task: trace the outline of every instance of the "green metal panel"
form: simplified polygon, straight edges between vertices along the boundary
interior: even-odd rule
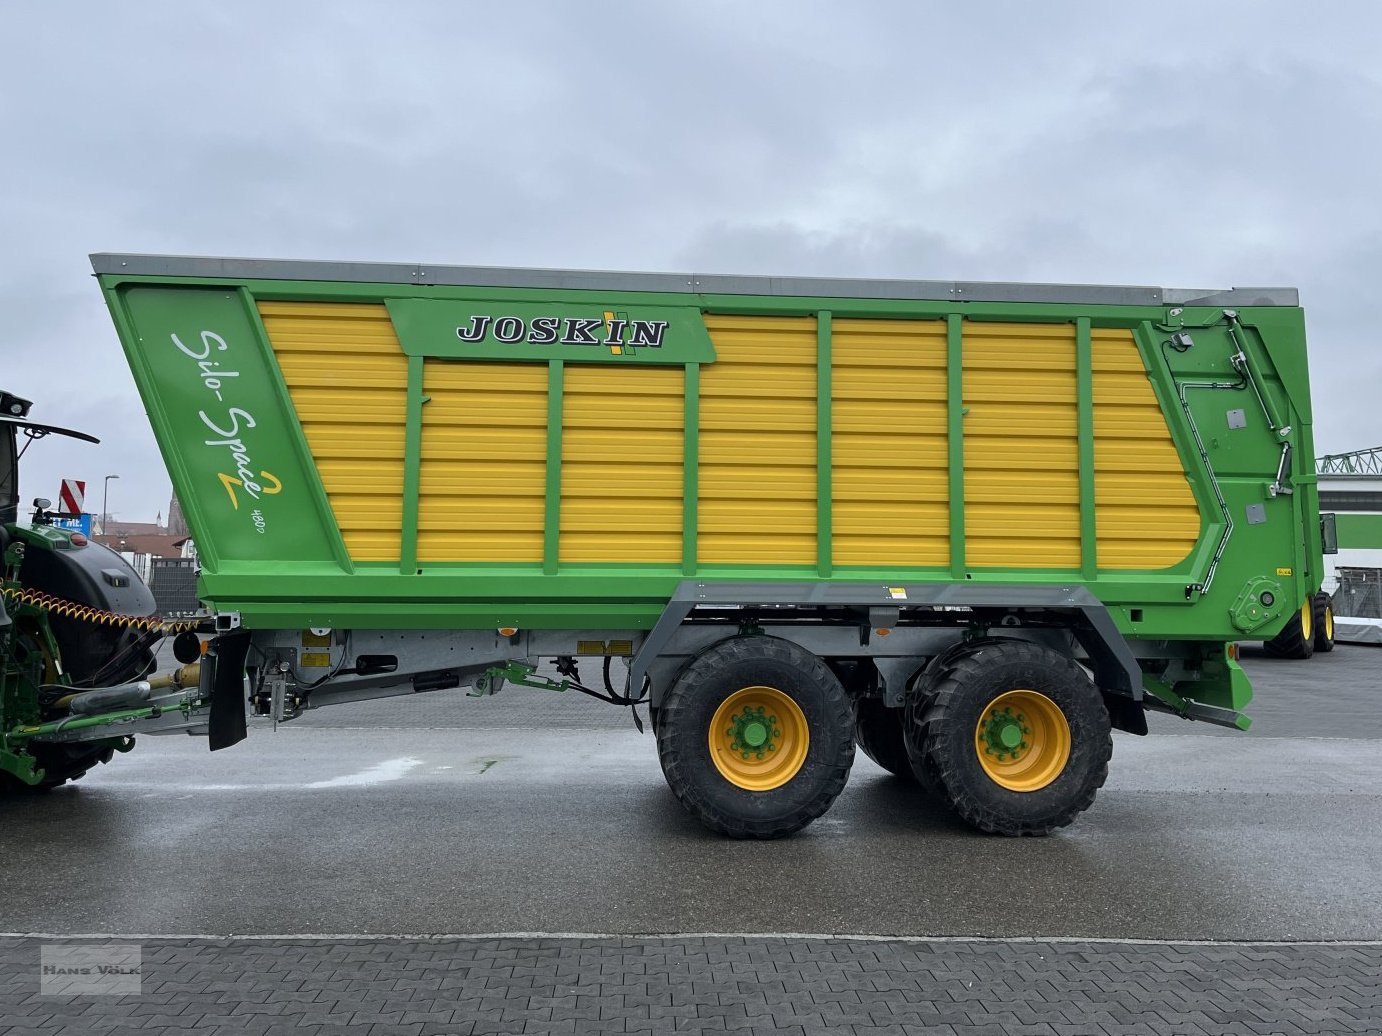
[[[1188,383],[1199,384],[1199,378],[1190,369],[1178,368],[1173,371],[1167,357],[1168,336],[1180,325],[1159,324],[1154,316],[1138,322],[1132,329],[1143,362],[1149,373],[1151,386],[1172,433],[1173,443],[1185,471],[1191,474],[1190,487],[1201,515],[1202,527],[1199,541],[1191,560],[1191,571],[1206,570],[1227,527],[1219,497],[1215,491],[1216,480],[1208,464],[1208,456],[1202,448],[1204,437],[1196,434],[1198,427],[1187,426]],[[1207,376],[1202,379],[1210,385],[1215,380]]]
[[[248,313],[240,289],[224,285],[217,289],[134,286],[113,297],[128,358],[155,427],[176,490],[197,533],[204,571],[212,574],[244,562],[264,571],[283,561],[328,571],[347,571],[338,530],[320,514],[321,488],[293,409],[287,404],[282,381],[262,333]]]
[[[1229,621],[1233,603],[1254,579],[1270,578],[1281,586],[1281,613],[1251,637],[1270,636],[1319,580],[1317,523],[1306,519],[1315,497],[1303,325],[1299,309],[1288,305],[1240,306],[1231,325],[1220,306],[1202,306],[731,294],[678,291],[135,275],[105,273],[100,279],[169,469],[205,561],[204,594],[217,608],[239,610],[249,626],[474,627],[646,627],[655,620],[679,579],[911,581],[1086,585],[1105,602],[1124,633],[1140,638],[1221,641],[1245,635]],[[698,561],[700,364],[715,359],[699,313],[819,316],[817,386],[819,548],[815,566],[707,565]],[[838,566],[831,556],[831,327],[842,318],[946,319],[951,558],[936,567]],[[966,569],[964,533],[963,328],[968,320],[1074,324],[1077,346],[1082,561],[1077,569]],[[402,564],[349,561],[251,300],[386,303],[410,361]],[[541,564],[433,563],[416,572],[417,465],[422,407],[421,356],[516,358],[551,364],[546,517]],[[680,564],[558,564],[562,366],[573,349],[587,362],[672,362],[685,370],[683,508],[686,524]],[[1102,571],[1095,551],[1089,334],[1092,328],[1131,330],[1204,519],[1198,543],[1183,563],[1157,572]],[[669,322],[660,346],[636,347],[632,358],[611,351],[608,321],[594,331],[600,346],[531,342],[534,320],[570,315],[588,321],[608,313]],[[220,367],[222,400],[208,394],[209,374],[197,367],[213,350],[233,367]],[[1283,443],[1293,446],[1287,494],[1271,495]],[[230,406],[255,419],[238,420],[237,435],[211,436],[203,411],[224,430]],[[494,338],[496,319],[522,321],[525,338],[510,342]],[[477,341],[468,343],[457,332],[478,329],[477,316],[491,317]],[[231,448],[216,441],[241,438],[243,473]],[[1239,347],[1252,369],[1252,381],[1234,363]],[[1179,332],[1191,335],[1189,348],[1171,344]],[[1231,428],[1229,413],[1240,410],[1245,424]],[[519,331],[512,322],[500,329],[505,340]],[[273,483],[254,481],[256,472],[272,472]],[[245,473],[260,495],[249,502]],[[265,528],[245,521],[256,510]]]
[[[1382,514],[1350,513],[1336,513],[1336,526],[1338,545],[1341,549],[1367,549],[1382,550]]]
[[[564,362],[558,358],[549,362],[548,410],[543,560],[543,572],[549,575],[557,574],[560,564],[561,474],[563,441],[562,426],[564,391]]]
[[[402,510],[400,572],[408,576],[417,572],[417,558],[422,440],[423,408],[427,401],[424,395],[424,359],[420,356],[410,356],[408,364],[407,411],[405,427],[405,453]]]
[[[1095,478],[1091,323],[1089,317],[1078,317],[1076,322],[1077,427],[1080,499],[1081,576],[1087,580],[1097,579],[1098,567]]]
[[[829,578],[833,571],[833,483],[832,416],[832,320],[830,311],[819,311],[817,315],[817,568],[820,577]]]
[[[689,577],[696,574],[698,565],[699,481],[700,364],[688,363],[684,371],[683,505],[683,559],[682,574]]]
[[[949,526],[951,559],[949,574],[954,579],[966,579],[967,565],[965,548],[964,421],[965,409],[963,403],[963,316],[952,313],[947,316],[947,447],[949,486]]]

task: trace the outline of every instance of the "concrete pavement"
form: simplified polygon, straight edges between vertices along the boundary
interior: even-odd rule
[[[861,756],[836,807],[799,836],[775,843],[733,843],[708,834],[681,811],[659,774],[651,738],[632,731],[626,711],[514,689],[491,701],[430,696],[328,709],[214,755],[194,738],[152,739],[69,789],[0,802],[1,932],[45,934],[0,942],[0,1032],[91,1030],[442,1033],[753,1030],[777,1033],[1280,1033],[1382,1031],[1378,861],[1382,856],[1382,726],[1375,706],[1382,651],[1346,647],[1305,664],[1248,659],[1258,690],[1258,725],[1250,735],[1203,737],[1215,729],[1161,719],[1149,739],[1118,736],[1110,779],[1092,810],[1048,840],[1008,840],[978,836]],[[73,935],[142,936],[148,983],[139,998],[47,998],[35,992],[39,949]],[[884,941],[794,937],[785,932],[884,937]]]
[[[1218,945],[967,942],[889,942],[787,938],[624,938],[594,939],[216,942],[177,940],[144,943],[144,995],[120,999],[39,996],[33,946],[0,938],[0,1006],[0,1032],[52,1036],[89,1033],[202,1036],[218,1033],[400,1036],[508,1034],[659,1033],[737,1032],[763,1036],[1154,1036],[1247,1036],[1374,1032],[1382,999],[1382,948],[1341,945]]]

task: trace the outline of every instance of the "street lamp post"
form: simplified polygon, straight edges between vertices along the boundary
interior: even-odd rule
[[[103,490],[103,502],[101,518],[101,534],[105,535],[107,531],[106,526],[108,523],[108,491],[109,481],[121,477],[117,474],[109,474],[104,477]]]

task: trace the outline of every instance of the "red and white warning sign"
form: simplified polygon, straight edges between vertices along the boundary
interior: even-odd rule
[[[59,513],[77,515],[83,512],[84,501],[85,481],[73,479],[63,479],[59,499]]]

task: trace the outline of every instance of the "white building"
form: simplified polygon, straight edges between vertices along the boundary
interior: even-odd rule
[[[1382,446],[1370,450],[1320,458],[1317,464],[1321,514],[1335,514],[1339,543],[1339,553],[1325,556],[1324,590],[1333,596],[1337,640],[1382,644]]]

